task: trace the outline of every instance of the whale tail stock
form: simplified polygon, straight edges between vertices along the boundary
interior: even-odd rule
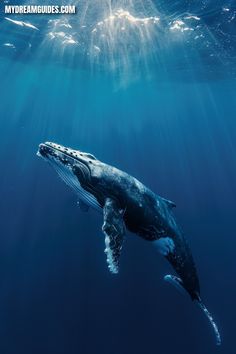
[[[193,294],[189,294],[191,297],[193,301],[203,312],[207,318],[213,329],[215,335],[216,345],[221,345],[221,337],[217,326],[211,314],[206,307],[203,302],[199,294],[197,292],[194,297]],[[174,275],[165,275],[164,280],[168,282],[178,289],[181,293],[185,293],[183,294],[189,293],[187,289],[185,288],[182,279]]]
[[[219,331],[215,322],[212,316],[204,304],[200,296],[200,288],[199,281],[195,264],[190,248],[186,239],[182,233],[177,229],[175,233],[171,235],[175,246],[174,250],[165,256],[175,270],[178,276],[172,275],[167,275],[163,278],[174,286],[181,292],[190,296],[192,300],[203,312],[207,318],[212,327],[214,331],[216,341],[216,345],[221,345],[221,339]]]

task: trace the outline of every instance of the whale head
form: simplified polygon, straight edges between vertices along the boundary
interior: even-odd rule
[[[99,195],[94,185],[95,177],[99,175],[102,163],[93,156],[92,154],[73,149],[51,142],[40,143],[37,154],[49,163],[56,171],[63,181],[67,184],[77,193],[79,197],[84,203],[97,209],[101,209],[102,196]]]

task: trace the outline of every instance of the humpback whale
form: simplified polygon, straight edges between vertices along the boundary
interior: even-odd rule
[[[91,207],[103,214],[103,224],[102,228],[105,238],[105,250],[108,266],[111,273],[118,273],[122,246],[126,229],[140,237],[155,244],[160,252],[171,264],[177,275],[166,275],[164,279],[182,291],[188,293],[193,301],[201,308],[211,324],[215,334],[217,346],[221,344],[221,338],[217,327],[211,315],[203,303],[200,294],[199,281],[196,268],[190,248],[186,239],[175,221],[173,210],[176,206],[174,202],[157,195],[134,177],[114,167],[100,161],[90,153],[83,152],[50,142],[39,144],[38,155],[46,160],[57,172],[64,182],[70,186],[78,195],[80,208],[85,212]]]

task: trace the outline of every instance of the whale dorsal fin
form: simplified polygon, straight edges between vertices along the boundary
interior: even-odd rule
[[[176,204],[170,200],[166,199],[162,197],[161,196],[162,201],[164,201],[169,208],[173,208],[176,207]]]
[[[123,241],[125,230],[123,218],[123,210],[119,207],[118,202],[111,198],[107,198],[103,210],[104,218],[104,222],[102,228],[105,235],[105,243],[106,247],[105,252],[107,256],[107,261],[109,270],[114,274],[118,273],[119,267],[119,260]]]

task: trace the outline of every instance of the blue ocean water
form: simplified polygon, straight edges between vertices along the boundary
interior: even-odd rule
[[[236,265],[235,254],[236,136],[235,25],[236,7],[234,1],[200,1],[198,5],[188,1],[121,1],[119,8],[108,1],[84,1],[78,3],[77,17],[7,15],[1,12],[0,57],[1,119],[0,142],[1,179],[0,188],[0,349],[3,354],[75,354],[168,354],[172,353],[193,354],[235,354],[235,302],[236,292],[235,273]],[[77,198],[44,161],[36,156],[38,144],[45,141],[53,141],[92,153],[100,159],[132,174],[160,195],[177,203],[176,217],[190,243],[199,273],[202,297],[214,317],[222,336],[222,346],[216,348],[212,331],[203,315],[192,303],[163,281],[163,276],[172,271],[170,265],[156,253],[151,244],[129,233],[123,246],[119,276],[108,273],[105,258],[101,216],[95,212],[82,213],[77,206]],[[106,4],[114,6],[113,18],[105,22]]]

